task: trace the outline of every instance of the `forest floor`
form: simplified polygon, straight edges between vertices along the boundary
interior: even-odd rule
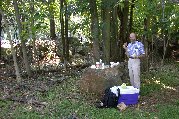
[[[141,96],[138,104],[129,106],[125,111],[121,112],[117,109],[99,109],[95,107],[93,99],[80,93],[78,83],[77,83],[80,78],[82,72],[77,70],[71,71],[67,73],[61,72],[56,72],[34,73],[33,78],[24,77],[23,80],[18,82],[13,75],[7,75],[7,67],[5,68],[1,67],[0,72],[0,118],[5,119],[19,118],[20,119],[24,118],[27,119],[51,118],[68,119],[117,119],[122,118],[126,119],[131,118],[153,118],[157,119],[164,118],[168,119],[179,118],[179,73],[179,64],[175,63],[171,63],[163,66],[159,68],[146,73],[143,73],[141,77]]]

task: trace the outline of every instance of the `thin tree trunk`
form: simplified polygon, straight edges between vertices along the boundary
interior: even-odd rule
[[[0,61],[1,59],[1,39],[2,41],[1,37],[2,27],[2,15],[0,13]],[[0,4],[0,6],[1,6],[1,5]]]
[[[99,22],[98,18],[97,7],[96,0],[89,0],[89,4],[91,17],[91,32],[93,44],[93,54],[94,62],[99,61],[100,57],[99,50]]]
[[[50,34],[51,38],[52,39],[54,40],[56,38],[55,29],[55,24],[54,15],[51,15],[50,20],[50,32],[51,36]]]
[[[65,47],[66,55],[66,59],[69,63],[69,45],[68,32],[68,11],[67,6],[68,8],[67,3],[67,1],[66,0],[64,1],[65,9]]]
[[[2,27],[2,14],[0,12],[0,61],[1,59],[1,39],[2,41],[1,37]],[[0,2],[0,9],[2,6],[2,0]]]
[[[148,17],[144,19],[144,33],[147,33],[143,35],[143,40],[145,48],[145,54],[147,57],[146,56],[144,62],[143,60],[142,71],[147,71],[148,73],[149,69],[149,63],[148,54],[149,56],[148,49],[148,38],[149,40],[148,34],[147,34],[150,23],[150,18],[148,15]]]
[[[54,39],[56,38],[55,27],[55,22],[54,15],[54,11],[53,8],[54,10],[53,5],[50,4],[54,2],[54,0],[49,0],[48,3],[49,10],[50,24],[50,33],[51,39],[55,40]]]
[[[13,0],[13,3],[15,11],[16,19],[18,26],[20,37],[22,48],[23,56],[23,60],[27,74],[29,75],[27,76],[31,76],[31,72],[30,67],[28,60],[26,47],[25,42],[23,39],[22,32],[22,23],[21,25],[19,10],[17,0]]]
[[[133,10],[135,6],[134,2],[136,1],[134,0],[132,0],[130,11],[130,15],[129,26],[129,33],[133,32],[132,31],[133,21]]]
[[[163,58],[162,59],[161,65],[164,65],[164,60],[165,60],[166,52],[167,52],[167,49],[169,44],[169,39],[170,39],[170,36],[169,37],[167,37],[168,32],[163,33],[166,35],[163,35],[163,39],[164,41],[163,41]],[[169,34],[170,35],[170,34]]]
[[[66,71],[66,62],[67,64],[66,57],[66,47],[65,44],[66,46],[65,39],[65,35],[64,28],[65,30],[64,21],[64,17],[63,19],[64,15],[63,13],[64,5],[64,0],[60,0],[60,16],[61,30],[61,37],[63,48],[63,57],[64,67]]]
[[[33,19],[35,11],[34,8],[34,0],[32,0],[32,3],[30,3],[30,11],[32,20],[30,24],[32,24],[30,26],[32,37],[33,43],[32,41],[33,49],[33,59],[35,63],[38,59],[37,58],[37,50],[35,44],[36,39],[35,34],[35,30],[36,32],[34,24],[34,19]]]
[[[20,71],[17,63],[17,59],[14,47],[13,48],[13,44],[10,33],[9,31],[10,31],[8,28],[8,24],[6,19],[1,9],[0,8],[0,12],[3,18],[5,23],[5,27],[7,32],[8,38],[10,42],[12,54],[13,56],[14,65],[15,69],[16,78],[18,82],[21,81]]]

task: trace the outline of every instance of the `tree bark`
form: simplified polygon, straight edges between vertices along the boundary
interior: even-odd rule
[[[99,48],[99,21],[98,17],[97,8],[96,0],[89,0],[89,5],[91,17],[91,33],[93,44],[93,54],[94,62],[99,61],[100,57]]]
[[[148,38],[149,40],[148,34],[147,34],[150,23],[150,18],[148,15],[148,17],[144,19],[144,32],[145,34],[143,36],[143,40],[145,48],[145,55],[148,56]],[[149,69],[149,61],[148,57],[145,57],[145,59],[142,64],[142,69],[141,67],[142,71],[147,71],[148,73]]]
[[[63,12],[64,6],[64,0],[60,0],[60,16],[61,30],[61,37],[63,48],[63,57],[64,67],[66,71],[66,61],[67,63],[66,54],[66,48],[65,35],[65,31],[64,18],[63,19],[64,15],[63,13],[64,11]]]
[[[32,3],[30,3],[30,12],[32,20],[30,24],[32,24],[30,26],[32,37],[33,53],[33,59],[36,63],[37,59],[38,61],[37,56],[37,50],[35,44],[36,39],[35,34],[36,31],[34,23],[34,19],[33,19],[35,11],[34,8],[34,0],[32,0]]]
[[[117,62],[118,60],[119,62],[119,54],[118,39],[118,27],[117,12],[117,7],[115,7],[112,9],[111,20],[111,44],[110,48],[111,46],[110,50],[111,48],[110,53],[111,61]]]
[[[127,37],[128,39],[127,35],[128,37],[128,29],[127,25],[128,21],[129,5],[129,1],[127,0],[125,0],[124,3],[124,9],[123,7],[121,11],[121,5],[120,8],[118,9],[119,11],[118,15],[119,13],[119,18],[121,23],[120,28],[120,58],[123,62],[125,56],[125,52],[122,46],[123,46],[124,43],[127,42]]]
[[[135,0],[132,0],[130,12],[130,16],[129,25],[129,33],[133,32],[132,31],[133,21],[133,10],[135,6],[135,2],[134,4]]]
[[[22,48],[23,56],[23,60],[27,74],[29,75],[27,76],[31,76],[31,71],[30,66],[28,60],[26,47],[25,42],[22,35],[22,23],[21,25],[19,10],[17,0],[13,0],[13,3],[15,11],[16,19],[19,31],[20,37]]]
[[[67,3],[67,1],[66,0],[64,1],[65,9],[65,22],[64,27],[65,25],[65,46],[66,56],[66,60],[69,61],[69,45],[68,32],[68,22],[69,16],[68,15],[68,11],[67,6],[68,8]]]
[[[0,12],[0,61],[1,59],[1,39],[2,41],[1,37],[2,27],[2,16]],[[1,5],[0,4],[0,6],[1,6]]]
[[[2,14],[0,12],[0,61],[1,59],[1,39],[2,41],[1,37],[2,27]],[[2,0],[0,2],[0,8],[2,8]]]
[[[54,39],[56,38],[55,27],[55,22],[54,15],[54,11],[53,8],[54,10],[53,5],[50,4],[54,2],[54,0],[49,0],[48,2],[49,12],[50,26],[50,35],[51,39],[55,40]]]
[[[110,6],[106,3],[109,1],[105,0],[104,0],[102,4],[102,14],[103,14],[102,18],[103,22],[102,33],[103,44],[104,43],[103,47],[104,57],[103,55],[104,59],[104,62],[107,64],[109,64],[110,60],[110,21],[111,13],[110,15],[111,10]]]

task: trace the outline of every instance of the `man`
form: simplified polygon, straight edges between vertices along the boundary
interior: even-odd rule
[[[135,87],[136,88],[140,89],[140,58],[144,57],[145,56],[144,45],[140,42],[136,40],[136,35],[135,33],[131,33],[129,37],[131,42],[131,44],[130,42],[127,46],[127,43],[124,43],[123,48],[125,49],[127,57],[129,58],[128,63],[129,74],[130,80],[131,85]]]

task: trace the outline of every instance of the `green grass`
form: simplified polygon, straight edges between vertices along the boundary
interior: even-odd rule
[[[165,104],[167,105],[158,105],[156,106],[157,110],[160,110],[157,112],[152,113],[152,116],[155,116],[159,118],[160,119],[178,119],[179,117],[179,107],[176,105],[169,105]]]
[[[175,99],[174,102],[167,103],[169,102],[162,103],[158,102],[157,104],[146,107],[148,108],[141,107],[137,108],[137,107],[133,108],[129,107],[123,112],[119,112],[119,110],[112,108],[98,109],[88,100],[82,95],[79,92],[78,86],[76,84],[79,78],[72,77],[60,84],[59,86],[53,87],[47,92],[45,93],[36,92],[35,94],[38,98],[40,100],[48,103],[46,107],[42,108],[36,108],[30,105],[26,104],[19,103],[15,103],[11,101],[0,101],[0,119],[70,119],[74,115],[80,119],[179,119],[179,99]],[[179,86],[178,75],[178,69],[174,69],[166,67],[166,68],[157,71],[153,71],[147,74],[142,75],[142,79],[141,96],[153,96],[153,94],[156,94],[154,98],[159,98],[160,100],[160,95],[164,95],[161,92],[165,89],[163,85],[173,87]],[[151,108],[155,109],[157,111],[150,111]],[[171,89],[166,89],[169,90]]]

